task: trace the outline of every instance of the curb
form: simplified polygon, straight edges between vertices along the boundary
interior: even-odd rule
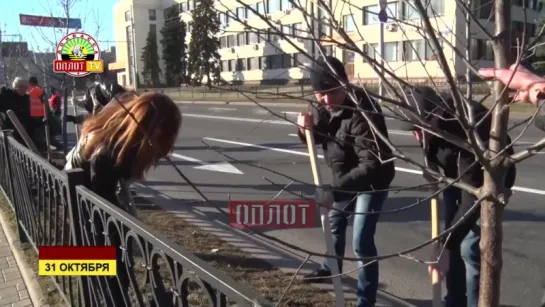
[[[217,101],[195,100],[173,100],[177,104],[191,104],[214,105],[222,105],[245,106],[254,106],[259,107],[255,102],[247,101],[237,101],[233,102],[227,101]],[[290,107],[307,108],[309,103],[275,102],[258,102],[260,105],[268,107]],[[523,119],[533,114],[534,111],[530,110],[525,111],[510,111],[510,118]]]
[[[0,210],[0,223],[3,230],[20,272],[23,280],[27,288],[31,302],[36,307],[48,307],[49,305],[45,303],[41,289],[37,281],[37,277],[31,269],[24,265],[26,262],[23,252],[19,247],[20,240],[16,239],[16,235],[8,225],[9,224],[6,219],[4,213]],[[7,202],[11,203],[3,189],[1,191]]]
[[[195,104],[214,105],[218,105],[249,106],[253,106],[260,107],[256,103],[245,101],[247,102],[238,101],[240,102],[218,101],[185,101],[175,100],[174,102],[177,104]],[[259,102],[260,105],[271,107],[279,106],[298,107],[304,108],[309,105],[305,103],[286,103],[278,102],[280,103],[272,102]]]

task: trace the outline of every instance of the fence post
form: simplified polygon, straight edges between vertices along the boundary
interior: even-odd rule
[[[84,222],[80,220],[80,216],[78,200],[77,198],[76,187],[84,184],[84,171],[80,168],[66,171],[68,191],[67,199],[69,212],[72,241],[73,246],[84,246],[84,236],[81,228]],[[78,284],[80,291],[80,298],[83,302],[83,306],[91,306],[91,301],[89,295],[89,282],[88,277],[81,276],[78,279]]]
[[[20,220],[20,216],[19,207],[16,200],[16,195],[14,189],[13,179],[12,162],[9,154],[8,147],[9,137],[13,135],[13,130],[2,130],[2,137],[5,139],[3,144],[6,157],[6,164],[8,179],[7,178],[9,192],[12,197],[11,201],[14,209],[17,226],[18,233],[20,242],[23,243],[29,242],[27,237],[26,234],[21,226]]]

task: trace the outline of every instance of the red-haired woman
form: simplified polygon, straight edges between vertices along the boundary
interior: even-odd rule
[[[131,93],[124,94],[119,100],[115,99],[95,115],[86,120],[83,125],[82,136],[75,148],[69,153],[65,169],[82,168],[86,173],[86,186],[99,195],[116,205],[121,206],[116,194],[117,186],[121,180],[126,181],[140,180],[149,169],[172,150],[182,121],[182,116],[176,104],[168,97],[159,93],[152,92],[137,96]]]

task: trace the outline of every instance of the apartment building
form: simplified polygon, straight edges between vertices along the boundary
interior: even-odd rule
[[[318,36],[344,42],[337,30],[327,25],[328,14],[309,1],[304,13],[292,7],[288,0],[246,0],[243,5],[234,0],[218,0],[215,5],[220,14],[221,30],[219,34],[222,76],[224,80],[236,83],[273,83],[280,84],[309,78],[308,67],[312,61],[303,54],[320,55],[318,46],[309,39],[312,33]],[[116,41],[123,41],[116,48],[118,62],[111,65],[110,70],[118,69],[118,81],[122,84],[134,84],[134,71],[142,71],[141,53],[149,30],[158,31],[164,23],[166,11],[174,5],[181,10],[180,18],[188,25],[186,39],[189,44],[192,21],[191,12],[199,2],[195,0],[121,0],[114,6],[114,17],[116,28]],[[384,27],[384,41],[382,58],[387,68],[399,77],[414,80],[434,78],[438,81],[445,76],[437,61],[435,49],[414,25],[420,26],[419,15],[412,4],[402,1],[389,1],[387,7],[388,20]],[[427,7],[428,16],[432,16],[431,24],[441,35],[440,42],[450,70],[458,76],[465,74],[466,64],[461,57],[467,49],[466,26],[464,11],[456,6],[456,1],[442,0],[429,0]],[[369,57],[379,60],[378,52],[379,40],[378,0],[354,0],[350,2],[340,1],[331,4],[336,22]],[[493,57],[492,49],[482,28],[493,34],[494,28],[493,21],[488,21],[494,2],[487,0],[475,0],[476,15],[482,27],[473,22],[470,29],[471,37],[471,62],[478,67],[492,65]],[[343,49],[337,44],[323,42],[323,52],[343,60],[350,78],[371,82],[378,81],[377,74],[361,55]],[[534,33],[542,5],[537,0],[515,0],[511,11],[514,35],[526,28],[526,33]],[[278,31],[292,37],[291,42],[280,38]],[[253,10],[268,17],[268,22],[261,19]]]

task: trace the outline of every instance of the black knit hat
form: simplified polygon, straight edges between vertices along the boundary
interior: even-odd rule
[[[336,58],[332,56],[327,56],[326,58],[321,58],[314,63],[310,78],[313,90],[318,92],[327,91],[337,87],[341,86],[340,82],[335,77],[334,71],[343,81],[347,82],[348,78],[344,66],[341,61]],[[333,69],[333,71],[330,69],[329,64]]]
[[[405,92],[407,99],[406,103],[422,118],[429,121],[433,117],[432,114],[442,100],[435,90],[427,86],[418,86],[411,88],[407,88]],[[408,110],[399,108],[407,121],[403,121],[400,129],[406,131],[413,131],[419,129],[410,122],[418,121]]]

